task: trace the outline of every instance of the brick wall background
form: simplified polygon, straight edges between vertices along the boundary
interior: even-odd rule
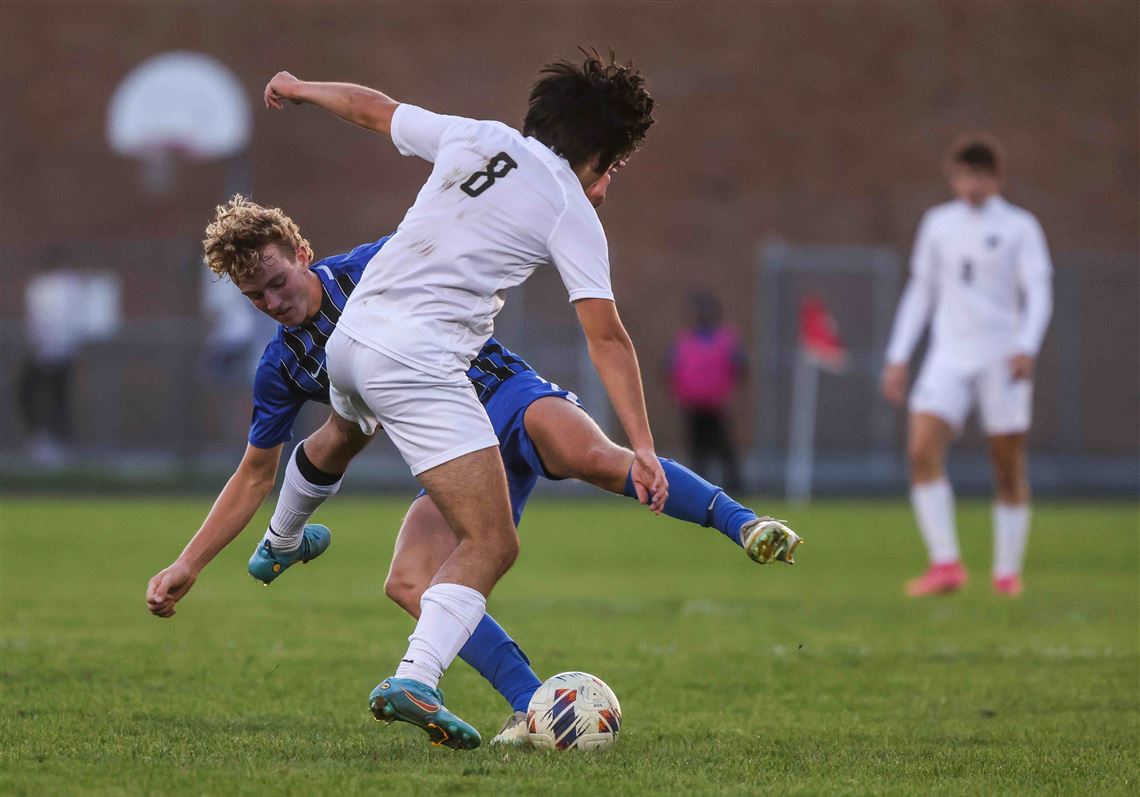
[[[661,356],[690,289],[707,286],[723,298],[728,315],[751,335],[757,285],[756,254],[760,242],[887,245],[905,254],[922,210],[946,197],[938,165],[943,148],[960,130],[986,128],[1004,139],[1011,157],[1007,198],[1032,210],[1042,220],[1059,268],[1123,262],[1091,296],[1057,296],[1057,314],[1082,314],[1082,375],[1089,446],[1109,452],[1134,450],[1138,437],[1137,267],[1139,182],[1137,88],[1140,23],[1134,3],[380,3],[4,3],[0,8],[0,233],[3,245],[0,319],[19,318],[26,262],[55,241],[96,250],[126,275],[127,312],[137,318],[197,316],[193,260],[138,257],[129,241],[157,239],[194,243],[223,190],[224,166],[213,164],[181,169],[175,193],[158,199],[140,191],[135,166],[112,154],[104,143],[106,105],[118,81],[138,62],[167,49],[193,49],[212,55],[233,69],[256,101],[271,74],[285,68],[305,78],[359,81],[434,110],[519,123],[535,68],[583,43],[611,48],[642,67],[660,104],[647,146],[622,173],[602,214],[614,255],[614,279],[620,305],[650,371]],[[273,114],[255,110],[251,179],[256,200],[283,206],[300,224],[319,254],[332,254],[395,227],[427,172],[426,164],[398,156],[388,143],[302,107]],[[676,443],[665,398],[654,390],[650,408],[668,443]],[[742,410],[741,436],[751,437],[750,413]],[[1066,421],[1056,412],[1042,444]]]

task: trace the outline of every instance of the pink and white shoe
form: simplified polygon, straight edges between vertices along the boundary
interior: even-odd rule
[[[918,597],[936,594],[946,594],[955,592],[967,584],[968,577],[967,572],[960,562],[956,561],[951,563],[930,566],[926,572],[918,578],[906,583],[906,594],[910,597]]]
[[[1011,575],[1001,577],[994,577],[992,583],[994,592],[997,594],[1012,597],[1018,597],[1024,589],[1019,575]]]

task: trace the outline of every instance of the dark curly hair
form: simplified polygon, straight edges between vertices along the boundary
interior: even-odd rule
[[[565,59],[543,66],[531,91],[523,129],[524,136],[532,136],[566,159],[575,170],[597,157],[599,170],[604,170],[628,157],[639,147],[654,120],[651,114],[655,102],[645,87],[645,78],[629,64],[617,64],[612,50],[605,61],[596,50],[578,47],[586,57],[580,66]]]

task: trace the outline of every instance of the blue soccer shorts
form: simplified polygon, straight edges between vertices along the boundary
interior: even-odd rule
[[[540,476],[552,480],[560,479],[547,472],[532,441],[527,434],[524,423],[526,411],[536,400],[547,397],[563,398],[582,408],[581,403],[576,395],[541,377],[533,371],[524,371],[505,380],[485,404],[485,409],[497,436],[507,478],[513,517],[516,527],[520,524],[524,508]],[[417,497],[426,495],[422,489]]]

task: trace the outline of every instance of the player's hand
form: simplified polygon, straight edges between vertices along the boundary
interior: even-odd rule
[[[301,100],[297,98],[297,91],[302,82],[290,73],[286,71],[281,71],[272,78],[267,85],[264,92],[264,99],[266,107],[272,109],[283,109],[282,101],[287,100],[295,104],[300,104]]]
[[[654,513],[659,514],[663,511],[668,495],[668,482],[660,462],[652,449],[635,450],[635,458],[631,471],[631,475],[638,500],[643,504],[647,504]]]
[[[1018,354],[1009,359],[1009,367],[1012,380],[1016,381],[1032,379],[1035,366],[1035,358],[1027,354]]]
[[[907,368],[905,364],[887,364],[882,372],[881,381],[881,393],[887,401],[896,406],[902,405],[906,397],[907,377]]]
[[[150,579],[147,590],[147,603],[149,611],[158,617],[169,618],[175,614],[175,603],[184,597],[196,581],[197,572],[175,560],[174,563],[160,572]]]

